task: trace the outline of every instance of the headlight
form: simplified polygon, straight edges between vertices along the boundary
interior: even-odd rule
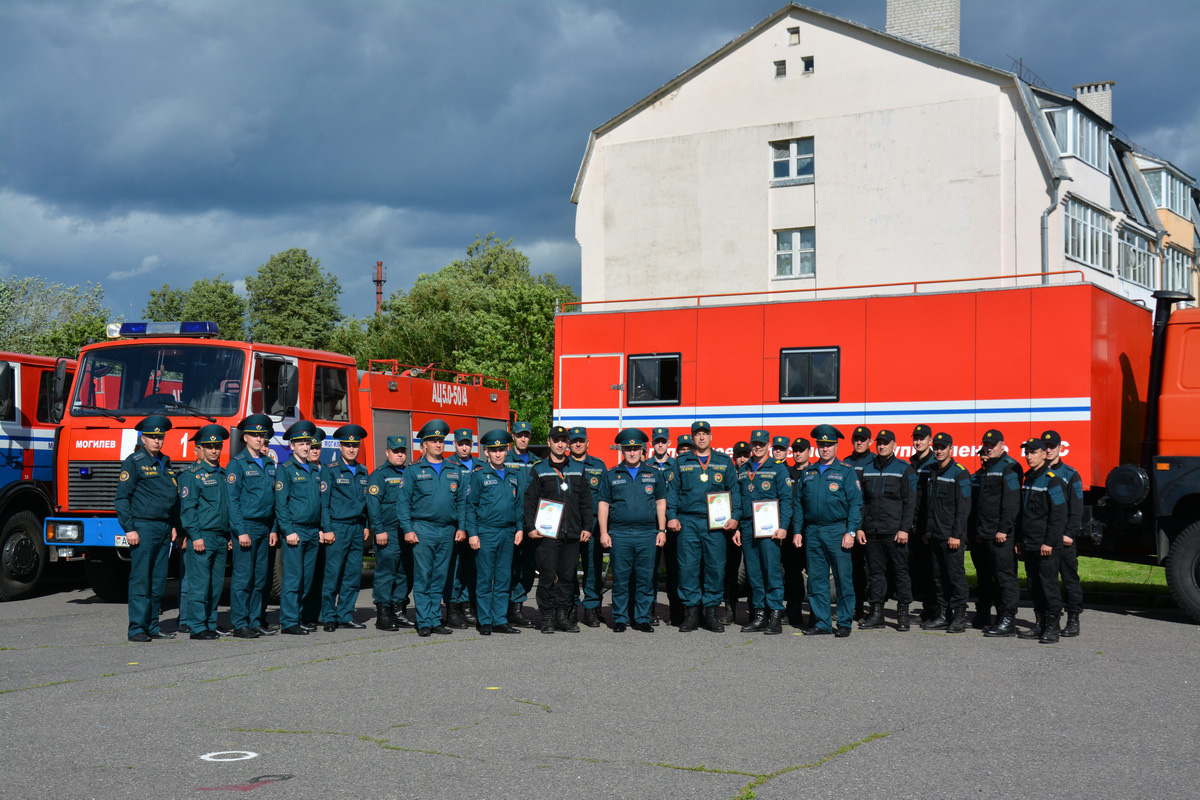
[[[81,523],[73,522],[50,522],[47,528],[47,539],[52,541],[61,543],[70,542],[82,542],[83,538],[83,527]]]

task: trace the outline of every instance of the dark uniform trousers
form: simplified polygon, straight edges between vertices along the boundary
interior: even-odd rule
[[[628,623],[631,616],[634,623],[648,623],[657,589],[655,571],[657,551],[656,542],[656,531],[653,527],[641,530],[610,527],[609,534],[612,541],[611,556],[613,575],[612,597],[613,621]]]
[[[1062,578],[1065,611],[1071,613],[1081,613],[1083,609],[1083,594],[1078,573],[1078,554],[1077,547],[1074,543],[1069,546],[1064,545],[1056,549],[1059,573]]]
[[[1058,582],[1060,564],[1059,549],[1055,548],[1049,556],[1042,556],[1037,550],[1025,551],[1025,565],[1031,595],[1036,613],[1057,615],[1062,612],[1063,604]]]
[[[914,519],[914,528],[913,535],[909,537],[909,572],[913,595],[923,603],[922,616],[929,616],[937,604],[942,593],[940,574],[932,568],[932,556],[929,548],[924,540],[928,482],[932,471],[937,465],[931,451],[926,451],[925,459],[918,460],[915,455],[908,460],[918,474],[917,507]]]
[[[130,573],[128,603],[128,613],[129,619],[128,634],[146,633],[152,635],[160,632],[159,621],[161,610],[161,601],[166,586],[168,559],[171,547],[170,531],[172,526],[169,521],[140,519],[135,522],[140,544],[130,547]]]
[[[171,548],[170,531],[178,516],[178,491],[169,457],[152,458],[145,450],[139,448],[122,462],[120,477],[114,499],[118,520],[125,532],[137,531],[140,544],[130,547],[130,574],[128,586],[128,634],[132,636],[141,633],[152,635],[160,633],[159,620],[162,596],[165,590],[168,560]]]
[[[476,589],[476,552],[469,545],[466,540],[454,543],[450,551],[447,577],[443,595],[444,603],[458,603],[476,605],[475,593]],[[456,455],[445,458],[447,463],[458,465],[461,470],[463,483],[469,482],[472,472],[482,468],[483,461],[472,458],[470,470]]]
[[[978,592],[977,603],[979,608],[986,610],[994,606],[1000,614],[1016,615],[1019,602],[1019,582],[1017,576],[1017,559],[1014,549],[1014,536],[1009,535],[1003,543],[998,543],[993,535],[985,541],[977,542],[972,546],[972,555],[978,578]]]
[[[403,535],[395,531],[388,531],[387,545],[381,546],[375,545],[376,565],[372,596],[373,603],[377,604],[400,605],[407,604],[412,585],[414,568],[413,555],[413,546],[403,540]]]
[[[469,533],[480,538],[480,549],[474,552],[476,572],[476,614],[480,625],[502,625],[507,623],[509,596],[509,580],[511,573],[514,550],[514,526],[502,529],[481,526]]]
[[[928,547],[930,569],[938,590],[937,600],[947,611],[966,607],[970,595],[965,573],[964,555],[969,546],[967,535],[967,524],[971,508],[971,491],[970,474],[951,458],[945,467],[932,466],[927,486],[925,513],[925,534],[929,536]],[[955,538],[961,541],[957,549],[950,549],[948,538]]]
[[[599,609],[602,604],[605,586],[605,569],[604,558],[605,552],[599,541],[599,530],[598,521],[592,524],[590,540],[580,544],[582,601],[581,606],[586,609]],[[592,512],[595,519],[597,513],[599,484],[608,468],[603,461],[593,456],[589,455],[582,459],[571,458],[572,462],[581,467],[592,493]],[[577,599],[580,594],[576,591]]]
[[[448,582],[448,573],[451,553],[455,545],[456,525],[439,525],[419,520],[413,520],[412,524],[419,541],[412,548],[414,565],[413,598],[418,627],[435,627],[441,624],[440,603]]]
[[[868,602],[872,604],[881,604],[886,602],[889,588],[889,575],[893,594],[897,602],[907,604],[913,599],[909,567],[909,548],[907,544],[900,544],[895,541],[895,533],[879,535],[868,533],[865,554],[869,576],[868,595]],[[908,541],[912,541],[911,534]]]
[[[802,606],[807,596],[805,578],[807,555],[807,540],[799,548],[795,547],[790,531],[782,545],[780,553],[783,576],[786,614],[790,624],[798,627],[801,623]],[[806,464],[788,466],[790,476],[794,484],[798,480]]]
[[[189,588],[189,605],[187,620],[194,634],[209,630],[215,631],[217,627],[217,612],[218,602],[223,589],[229,542],[225,532],[206,531],[189,535],[188,548],[185,555]],[[203,540],[205,547],[204,552],[196,552],[193,545],[197,537]]]
[[[520,545],[515,545],[511,565],[511,587],[509,602],[522,605],[527,601],[529,593],[533,590],[534,582],[536,578],[536,550],[541,540],[525,536]],[[505,468],[520,470],[524,481],[537,458],[527,453],[528,460],[522,460],[513,449],[505,463]]]
[[[1082,510],[1084,499],[1082,479],[1076,470],[1060,460],[1051,467],[1052,472],[1062,478],[1067,487],[1067,520],[1064,533],[1073,539],[1073,544],[1069,546],[1063,544],[1056,547],[1066,612],[1078,614],[1083,611],[1083,595],[1078,573],[1078,561],[1077,542],[1082,533],[1081,526]]]
[[[282,538],[293,533],[298,534],[298,544],[292,545],[284,540],[282,545],[283,578],[280,601],[280,626],[285,629],[299,624],[302,620],[302,614],[310,611],[306,608],[302,608],[311,591],[316,567],[318,548],[318,528],[314,526],[293,525],[291,530],[278,532]],[[310,617],[303,617],[304,621],[317,620],[317,613]]]
[[[568,609],[572,606],[575,583],[573,577],[579,558],[580,543],[578,539],[552,538],[543,537],[537,549],[537,567],[540,574],[536,595],[537,605],[542,609]]]
[[[325,622],[351,622],[361,584],[364,549],[363,531],[366,520],[360,519],[334,520],[327,530],[334,533],[334,542],[326,545],[326,559],[322,592],[321,620]]]
[[[938,599],[945,608],[952,609],[966,606],[969,598],[969,589],[965,575],[964,552],[968,548],[964,540],[956,550],[950,549],[948,541],[940,539],[930,539],[928,546],[930,568],[939,591]]]
[[[250,546],[242,546],[234,536],[231,555],[233,566],[230,590],[231,622],[234,628],[265,626],[266,620],[264,598],[271,550],[269,545],[270,521],[256,520],[245,518],[238,533],[250,536]]]

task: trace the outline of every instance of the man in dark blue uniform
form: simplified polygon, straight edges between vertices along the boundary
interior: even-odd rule
[[[474,610],[475,574],[475,553],[465,541],[455,543],[451,550],[447,583],[444,598],[447,610],[446,623],[450,628],[465,629],[479,622]],[[464,489],[471,473],[482,466],[482,461],[473,456],[475,433],[471,428],[454,430],[454,452],[446,458],[446,462],[461,467]]]
[[[866,616],[865,605],[868,596],[865,536],[861,530],[856,536],[856,543],[851,552],[854,585],[858,605],[855,611],[855,620],[861,620]],[[852,452],[842,461],[856,469],[861,486],[864,468],[874,461],[875,454],[871,452],[870,447],[872,432],[867,426],[857,426],[851,434]]]
[[[310,421],[302,420],[290,426],[283,436],[292,444],[292,457],[276,471],[275,496],[276,528],[282,540],[283,571],[280,604],[280,622],[282,633],[290,635],[305,635],[316,628],[315,624],[302,623],[302,606],[313,581],[321,522],[320,484],[319,471],[309,460],[310,450],[318,429]]]
[[[910,630],[909,608],[912,598],[908,564],[908,542],[912,532],[916,504],[917,482],[916,474],[910,464],[895,457],[895,433],[885,429],[876,434],[876,456],[862,469],[863,511],[862,538],[867,559],[870,614],[859,623],[860,629],[884,628],[884,609],[890,577],[897,603],[897,631]]]
[[[324,593],[324,576],[326,560],[326,553],[328,546],[318,534],[318,539],[312,573],[312,579],[302,598],[301,607],[301,615],[302,625],[311,632],[316,630],[321,615]],[[324,445],[327,434],[323,429],[314,425],[312,441],[309,446],[307,461],[318,482],[323,463],[329,463],[332,459],[332,454]]]
[[[376,563],[373,590],[373,601],[377,610],[376,629],[392,631],[413,627],[405,614],[413,573],[412,548],[404,539],[400,530],[396,507],[402,482],[407,452],[407,437],[394,435],[386,437],[385,460],[368,478],[367,501],[368,526],[375,537]]]
[[[1018,633],[1020,639],[1038,639],[1040,643],[1058,643],[1060,635],[1059,623],[1062,610],[1062,598],[1058,582],[1059,569],[1058,558],[1066,529],[1068,512],[1068,485],[1050,467],[1044,440],[1035,438],[1024,442],[1025,458],[1030,469],[1024,475],[1019,533],[1020,547],[1024,555],[1030,595],[1034,605],[1036,621],[1032,629]]]
[[[668,529],[680,532],[678,550],[680,594],[685,610],[684,618],[679,628],[680,632],[690,632],[699,627],[702,608],[706,628],[713,632],[724,632],[720,611],[724,596],[724,572],[726,533],[731,531],[740,545],[737,516],[743,511],[743,500],[735,466],[729,456],[712,448],[711,425],[706,421],[695,421],[691,426],[694,449],[677,457],[668,486],[667,505]],[[729,503],[727,510],[722,508],[724,501]]]
[[[929,425],[919,424],[914,427],[912,434],[912,454],[908,461],[916,472],[918,480],[917,507],[914,519],[914,531],[909,540],[909,556],[910,576],[914,596],[922,601],[921,621],[925,622],[938,616],[938,598],[941,593],[940,580],[931,568],[931,557],[926,542],[925,531],[929,479],[937,463],[931,447],[933,432]]]
[[[229,435],[222,425],[211,424],[201,427],[193,436],[196,459],[179,477],[180,517],[183,534],[188,541],[187,558],[187,579],[189,583],[189,603],[188,618],[192,630],[190,638],[196,640],[214,640],[220,638],[217,629],[217,606],[224,584],[226,562],[231,544],[229,505],[225,471],[219,464],[223,443]]]
[[[792,516],[793,484],[786,463],[768,456],[769,431],[753,430],[750,437],[750,458],[738,469],[745,499],[740,525],[741,549],[744,553],[748,581],[751,594],[749,604],[754,613],[741,632],[762,632],[769,635],[781,634],[784,609],[784,593],[781,550]],[[758,529],[756,507],[765,503],[774,503],[776,515],[771,529]],[[787,437],[775,437],[783,439],[785,457]]]
[[[1082,536],[1082,514],[1084,502],[1083,484],[1079,472],[1061,460],[1062,442],[1059,432],[1047,429],[1040,437],[1046,447],[1046,455],[1050,470],[1067,484],[1067,517],[1062,544],[1058,553],[1058,560],[1065,598],[1066,622],[1060,632],[1063,638],[1077,637],[1080,632],[1080,618],[1083,608],[1083,595],[1078,573],[1077,541]]]
[[[363,629],[365,625],[354,620],[353,616],[361,583],[364,544],[368,537],[366,502],[369,472],[357,459],[367,431],[357,424],[347,424],[337,429],[332,436],[339,442],[339,453],[332,463],[325,465],[321,471],[322,529],[327,550],[321,615],[326,633],[341,628]]]
[[[167,561],[178,523],[178,493],[174,469],[169,458],[161,452],[166,432],[171,429],[171,422],[164,416],[154,415],[145,418],[134,427],[141,434],[138,446],[122,463],[114,501],[115,510],[129,547],[130,569],[128,592],[128,639],[135,642],[174,638],[175,633],[162,633],[159,622],[161,603],[167,576]]]
[[[655,630],[650,622],[651,608],[657,589],[657,581],[654,573],[657,548],[666,540],[666,483],[664,472],[643,462],[643,455],[647,440],[645,433],[637,429],[626,429],[617,434],[616,441],[622,452],[622,462],[604,474],[598,488],[599,545],[610,550],[613,569],[613,631],[618,633],[626,631],[631,616],[633,629],[651,634]]]
[[[226,472],[226,483],[233,540],[232,553],[233,568],[230,587],[231,617],[235,637],[254,638],[264,635],[273,635],[276,631],[266,626],[265,601],[271,549],[278,544],[274,520],[274,485],[276,478],[276,465],[267,451],[267,443],[274,432],[271,418],[264,414],[251,414],[238,424],[245,448],[230,460]]]
[[[1014,545],[1017,519],[1019,514],[1022,468],[1006,451],[1003,434],[998,430],[990,429],[982,436],[980,454],[981,466],[972,476],[972,495],[974,499],[972,521],[972,558],[977,572],[977,602],[973,627],[985,629],[985,636],[1002,637],[1014,635],[1019,592]],[[997,612],[995,626],[991,625],[990,612],[993,605]]]
[[[598,541],[598,526],[594,520],[589,538],[580,544],[582,602],[576,591],[576,606],[581,605],[583,610],[583,624],[591,628],[599,627],[603,620],[600,611],[604,594],[605,578],[604,550]],[[569,429],[568,436],[570,458],[582,468],[591,493],[593,518],[595,520],[598,508],[600,483],[608,468],[604,461],[588,453],[589,442],[586,427],[576,426]]]
[[[423,457],[406,468],[397,503],[398,524],[409,544],[413,546],[414,570],[414,600],[418,636],[451,635],[452,629],[442,624],[439,609],[449,575],[450,553],[456,542],[465,542],[465,506],[467,474],[461,466],[443,458],[446,435],[450,432],[449,425],[441,419],[428,421],[419,432]]]
[[[522,540],[524,472],[504,463],[512,440],[507,431],[498,428],[480,436],[480,443],[485,451],[486,463],[472,473],[468,485],[465,528],[469,545],[475,551],[478,633],[486,636],[492,633],[517,634],[521,632],[509,624],[507,618],[514,547]]]
[[[797,547],[793,536],[788,536],[781,548],[781,560],[784,578],[785,615],[789,624],[795,628],[811,627],[816,623],[810,611],[808,624],[804,626],[802,606],[806,598],[805,574],[807,549],[804,545]],[[792,454],[792,462],[788,467],[790,477],[793,483],[793,492],[801,474],[810,462],[811,443],[808,438],[798,437],[791,442]]]
[[[938,616],[921,624],[924,630],[944,630],[950,633],[960,633],[966,630],[966,609],[969,592],[965,576],[964,553],[967,540],[967,524],[971,509],[971,474],[953,459],[953,438],[948,434],[940,431],[931,439],[935,463],[930,473],[926,495],[924,539],[929,551],[931,568],[941,592],[938,598]]]
[[[523,612],[523,606],[533,588],[536,575],[536,551],[538,540],[525,535],[520,544],[515,547],[512,563],[511,593],[507,619],[509,624],[518,627],[532,627],[533,623],[526,618]],[[508,455],[506,463],[521,474],[523,485],[535,463],[539,460],[529,449],[532,436],[532,427],[530,422],[517,420],[512,427],[513,446]]]
[[[657,598],[657,581],[660,565],[665,575],[665,586],[668,602],[669,620],[672,625],[679,625],[683,616],[683,607],[678,594],[678,560],[677,549],[678,533],[668,530],[664,544],[657,549],[654,590]],[[669,454],[670,442],[670,430],[665,427],[652,428],[652,449],[647,464],[669,476],[674,460]],[[650,622],[652,626],[658,626],[659,620],[652,603]]]
[[[856,598],[854,594],[850,552],[861,526],[862,496],[856,470],[836,458],[837,442],[844,435],[831,425],[823,424],[815,427],[810,433],[817,445],[818,461],[803,469],[795,486],[792,522],[794,544],[799,547],[807,540],[809,599],[814,625],[804,629],[804,635],[825,635],[834,633],[831,612],[830,573],[832,568],[837,590],[837,637],[845,638],[851,635]]]
[[[676,448],[676,458],[694,450],[694,444],[692,436],[688,434],[682,434],[677,437]]]

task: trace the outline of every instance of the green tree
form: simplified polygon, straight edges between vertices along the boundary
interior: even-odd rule
[[[254,341],[319,349],[328,349],[332,336],[342,319],[338,300],[341,290],[337,277],[321,270],[319,259],[314,259],[303,249],[293,248],[274,255],[258,269],[257,275],[246,277],[249,334]]]
[[[206,278],[195,281],[189,289],[177,289],[164,284],[161,290],[152,290],[144,312],[146,319],[153,321],[174,321],[178,320],[207,321],[217,322],[222,338],[240,340],[245,334],[246,301],[236,294],[233,284],[221,274],[213,278]]]
[[[68,285],[47,281],[39,277],[10,277],[0,280],[0,349],[23,353],[74,358],[83,344],[105,338],[105,325],[112,320],[111,312],[103,303],[103,289],[100,284]]]

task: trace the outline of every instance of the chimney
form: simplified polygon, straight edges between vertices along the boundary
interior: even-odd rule
[[[1106,121],[1112,123],[1113,119],[1112,108],[1112,88],[1116,85],[1112,80],[1093,83],[1083,84],[1074,86],[1077,100]]]
[[[886,33],[954,55],[960,55],[960,0],[887,0],[886,13]]]

